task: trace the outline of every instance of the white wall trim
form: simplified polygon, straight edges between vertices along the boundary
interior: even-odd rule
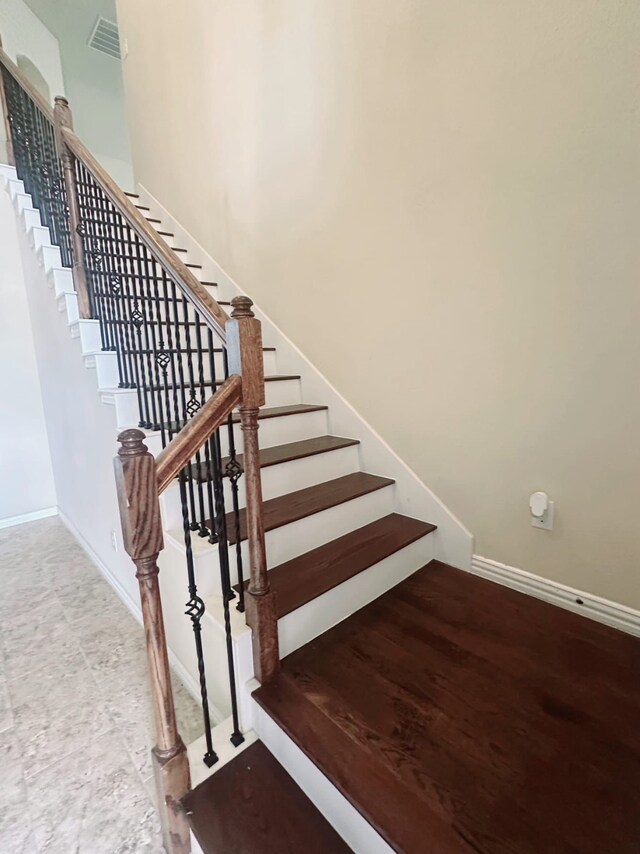
[[[142,625],[142,614],[139,604],[133,599],[91,547],[76,527],[61,509],[55,508],[59,515],[61,520],[111,587],[139,624]],[[168,647],[168,655],[171,667],[197,702],[201,703],[199,686],[173,652]],[[219,723],[226,718],[220,710],[209,700],[209,708],[213,726]]]
[[[597,621],[636,636],[640,636],[640,611],[628,607],[533,574],[528,572],[478,555],[473,555],[471,572],[474,574]]]
[[[0,529],[11,527],[38,520],[56,515],[59,511],[57,506],[53,506],[44,509],[11,517],[8,517],[0,520]]]

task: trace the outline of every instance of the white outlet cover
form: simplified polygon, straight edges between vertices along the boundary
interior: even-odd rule
[[[531,526],[545,530],[552,530],[554,523],[554,501],[550,500],[546,510],[541,517],[531,516]]]

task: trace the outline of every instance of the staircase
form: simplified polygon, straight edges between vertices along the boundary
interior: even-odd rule
[[[95,373],[97,400],[112,418],[121,446],[116,468],[125,546],[137,567],[156,706],[157,746],[154,753],[167,850],[259,854],[292,852],[528,852],[555,851],[551,837],[533,831],[529,811],[509,821],[492,813],[492,798],[515,809],[511,787],[528,796],[520,778],[507,772],[506,750],[528,758],[523,740],[483,742],[487,728],[509,728],[508,717],[491,711],[486,685],[490,682],[516,706],[514,688],[502,676],[510,637],[497,637],[489,615],[493,598],[503,610],[524,611],[518,594],[500,592],[453,567],[469,568],[472,538],[454,516],[412,474],[263,314],[253,314],[251,302],[145,190],[123,195],[73,133],[67,106],[58,102],[54,115],[0,50],[8,125],[21,168],[1,167],[17,213],[85,368]],[[184,751],[172,714],[165,636],[175,664],[203,706],[203,737]],[[523,703],[522,732],[542,726],[536,712]],[[462,645],[456,634],[470,631],[477,606],[482,612],[476,631]],[[583,773],[583,796],[592,798],[598,782]],[[588,751],[589,729],[574,743]],[[621,829],[615,852],[628,851]],[[471,659],[486,643],[482,665]],[[575,851],[604,851],[586,844]],[[496,833],[498,819],[508,830]]]

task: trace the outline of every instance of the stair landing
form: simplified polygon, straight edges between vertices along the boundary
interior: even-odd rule
[[[257,690],[253,696],[394,849],[411,854],[472,854],[637,854],[640,811],[640,640],[592,621],[434,561],[401,584],[320,637],[288,656],[276,681]]]

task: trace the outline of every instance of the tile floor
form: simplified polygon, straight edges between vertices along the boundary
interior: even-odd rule
[[[163,851],[155,808],[149,751],[151,717],[142,629],[102,577],[61,521],[56,517],[0,531],[0,854],[159,854]],[[178,679],[173,680],[180,733],[187,744],[203,732],[199,708]]]

